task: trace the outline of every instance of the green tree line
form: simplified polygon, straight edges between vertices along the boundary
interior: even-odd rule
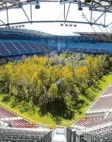
[[[12,61],[1,65],[0,68],[0,93],[5,94],[2,101],[6,101],[10,102],[11,107],[19,107],[22,112],[26,112],[30,109],[34,113],[40,113],[41,115],[50,114],[55,118],[62,118],[69,119],[73,118],[74,114],[80,110],[83,106],[85,102],[79,95],[83,95],[89,99],[93,101],[94,97],[92,98],[86,93],[86,89],[96,83],[96,81],[100,79],[104,75],[110,72],[112,65],[112,58],[108,55],[92,55],[69,53],[64,53],[59,55],[55,54],[50,54],[43,57],[33,56],[35,57],[29,57],[25,59]]]

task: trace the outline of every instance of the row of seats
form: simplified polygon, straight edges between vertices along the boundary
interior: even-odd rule
[[[66,51],[73,52],[78,52],[91,53],[100,53],[101,54],[106,53],[110,53],[110,51],[105,49],[97,49],[89,48],[91,49],[85,48],[70,48]]]
[[[35,126],[35,125],[30,123],[27,121],[23,119],[18,119],[20,120],[13,120],[9,121],[12,126],[18,128],[34,128]]]
[[[105,90],[102,94],[103,95],[108,95],[112,94],[112,82]]]
[[[63,36],[53,35],[46,33],[38,31],[24,29],[8,28],[1,28],[0,31],[0,37],[6,39],[10,38],[15,39],[41,39],[41,38],[49,40],[50,39],[55,40],[55,43],[58,39],[61,43],[62,40],[62,42],[64,41],[68,41],[72,42],[71,41],[77,42],[88,41],[86,42],[90,41],[92,42],[101,41],[112,41],[112,39],[111,34],[108,34],[104,33],[106,34],[97,33],[93,34],[95,33],[87,33],[89,34],[85,33],[75,33],[74,32],[75,36]]]
[[[0,118],[5,118],[14,117],[18,117],[16,115],[9,111],[0,106]]]
[[[10,124],[11,124],[12,127],[21,128],[33,128],[36,126],[34,124],[30,123],[27,121],[23,119],[16,119],[17,116],[18,118],[18,116],[11,112],[0,106],[0,118],[5,120],[5,118],[7,118],[7,122]],[[12,120],[10,119],[13,118]],[[8,119],[9,117],[9,121]]]
[[[112,94],[111,96],[112,88],[112,82],[104,91],[101,95],[88,110],[86,114],[86,117],[77,121],[75,124],[75,125],[80,126],[82,126],[86,128],[89,128],[104,124],[111,124],[109,123],[111,122],[112,124],[112,112],[108,111],[112,108]],[[100,126],[98,130],[94,130],[94,132],[92,131],[95,135],[99,133],[104,134],[106,132],[107,132],[108,135],[108,132],[107,131],[110,130],[108,131],[112,130],[112,126],[105,127],[103,127],[107,125],[103,125],[102,129],[101,130]],[[92,141],[92,138],[88,137],[91,139],[88,139],[92,142],[96,142],[97,140],[96,141]],[[106,141],[104,140],[104,142],[108,142]],[[99,112],[96,111],[99,110]],[[104,110],[106,111],[101,111]],[[109,142],[111,142],[110,140]],[[79,128],[80,130],[80,127]]]
[[[57,47],[50,47],[44,44],[40,44],[37,42],[29,41],[31,42],[25,41],[0,41],[0,56],[7,56],[16,55],[31,54],[44,53],[57,50]]]
[[[99,134],[95,134],[94,133],[92,134],[91,134],[87,133],[89,134],[84,134],[83,140],[81,141],[85,140],[84,141],[86,140],[86,142],[112,142],[112,132],[110,133],[109,131],[108,133],[104,134],[106,133]]]
[[[95,118],[91,117],[93,118],[89,117],[86,117],[82,119],[81,119],[75,123],[77,125],[86,127],[90,127],[99,125],[107,123],[112,122],[112,114],[110,113],[106,118],[101,116],[102,117],[93,117]]]
[[[46,133],[41,133],[41,134],[35,131],[25,130],[11,129],[0,128],[0,141],[5,142],[21,142],[19,141],[24,142],[38,142],[40,138],[41,139],[45,134]]]
[[[98,110],[111,109],[112,107],[112,95],[110,96],[100,97],[93,105],[89,110],[89,111],[94,110]]]
[[[49,39],[47,40],[51,39],[57,41],[57,40],[62,41],[64,41],[69,40],[70,42],[73,41],[95,41],[96,39],[97,38],[93,38],[89,36],[80,36],[80,34],[77,34],[77,36],[66,36],[50,35],[50,34],[38,31],[29,30],[25,29],[18,29],[12,28],[14,29],[8,28],[1,28],[0,31],[0,37],[4,38],[4,39],[8,38],[19,39],[17,38],[28,39],[42,39],[40,38]]]
[[[92,131],[91,133],[94,134],[92,133],[97,134],[101,134],[111,132],[112,134],[112,126],[106,126],[108,127],[101,128],[97,130]]]
[[[110,109],[112,108],[112,83],[110,83],[107,87],[102,93],[100,96],[88,110],[88,113],[91,113],[91,111],[103,110]]]
[[[76,41],[67,43],[65,41],[65,45],[67,49],[68,47],[73,48],[81,48],[94,49],[100,49],[98,50],[102,49],[106,49],[110,51],[112,51],[111,49],[112,45],[112,43],[102,42],[98,43],[100,42],[97,42],[93,44],[89,42],[74,42]],[[61,44],[61,43],[60,42],[60,44]]]
[[[101,128],[97,130],[94,130],[90,132],[86,133],[84,133],[84,139],[85,139],[91,142],[112,142],[112,126],[108,126],[108,127]]]
[[[16,55],[33,54],[37,54],[46,53],[54,51],[62,50],[62,51],[79,52],[96,53],[112,53],[112,51],[110,47],[112,46],[112,44],[110,43],[98,43],[92,44],[89,42],[85,42],[79,43],[75,42],[65,43],[54,43],[52,46],[49,42],[48,44],[44,42],[43,43],[38,41],[37,43],[37,41],[19,40],[1,40],[0,43],[0,56],[7,56]]]

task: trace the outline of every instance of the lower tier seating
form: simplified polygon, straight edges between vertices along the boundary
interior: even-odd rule
[[[112,108],[112,95],[108,96],[100,97],[93,105],[89,110],[89,111],[92,110],[97,110],[108,109]]]
[[[40,138],[41,139],[45,134],[44,133],[40,134],[39,132],[27,130],[22,130],[14,129],[0,128],[0,142],[38,142]]]
[[[110,85],[106,88],[102,94],[103,95],[108,95],[112,94],[112,84],[108,84]]]
[[[18,119],[20,120],[13,120],[9,121],[12,126],[12,127],[19,128],[34,128],[35,126],[35,125],[30,123],[27,121],[23,119]]]
[[[35,124],[33,124],[27,121],[22,118],[19,117],[15,114],[14,113],[7,110],[1,106],[0,107],[0,116],[1,120],[3,120],[9,122],[9,125],[10,123],[12,127],[19,128],[34,128],[35,126]]]
[[[85,139],[89,142],[112,142],[112,126],[108,127],[102,129],[99,129],[99,130],[86,133],[84,133],[84,139]]]
[[[54,51],[57,51],[57,47],[55,46],[51,47],[53,46],[47,46],[49,45],[42,44],[36,41],[24,40],[0,40],[0,57],[4,57],[5,55],[5,57],[23,55],[39,54],[46,53]]]
[[[112,122],[112,114],[110,113],[106,118],[101,116],[102,117],[93,117],[95,118],[91,117],[93,118],[89,117],[86,117],[82,119],[81,119],[74,124],[77,125],[87,127],[91,127],[104,124],[111,122]]]
[[[16,117],[16,115],[9,111],[0,106],[0,118],[7,118],[12,117]]]

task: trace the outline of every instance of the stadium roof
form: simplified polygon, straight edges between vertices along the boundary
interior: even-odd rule
[[[77,15],[79,14],[77,10],[77,14],[75,20],[73,17],[75,17],[75,13],[74,16],[72,16],[73,12],[70,12],[77,8],[77,3],[79,0],[38,0],[37,1],[41,1],[39,2],[44,5],[44,1],[45,2],[51,2],[50,4],[48,3],[46,7],[52,3],[53,2],[61,3],[61,4],[65,3],[69,3],[69,4],[68,6],[61,6],[59,7],[57,6],[59,9],[58,13],[62,11],[63,9],[63,14],[59,15],[58,14],[56,15],[56,19],[52,16],[50,14],[48,15],[51,19],[50,20],[46,20],[46,17],[45,15],[44,18],[45,20],[39,20],[43,18],[39,17],[42,14],[40,13],[44,13],[44,10],[42,12],[41,8],[44,6],[40,7],[39,13],[37,17],[34,15],[36,15],[34,11],[35,7],[36,4],[36,0],[4,0],[0,0],[0,13],[1,11],[0,20],[1,24],[0,25],[1,27],[13,25],[32,23],[42,23],[40,22],[47,23],[60,23],[64,22],[80,24],[87,24],[91,26],[92,30],[94,30],[92,26],[95,25],[97,26],[108,27],[112,24],[111,19],[112,18],[107,18],[111,15],[105,13],[111,12],[112,14],[112,1],[110,0],[92,0],[91,2],[87,0],[84,1],[86,2],[82,2],[82,7],[84,7],[84,9],[80,18]],[[16,19],[16,17],[18,14],[16,9],[15,8],[21,9],[23,15]],[[101,14],[92,13],[92,11],[101,11],[102,13],[98,12]],[[11,9],[15,9],[15,12],[14,13],[11,11],[14,11]],[[7,11],[2,14],[3,13],[1,12],[5,10]],[[57,3],[53,3],[54,6]],[[86,11],[87,9],[88,11],[88,13],[86,13]],[[26,6],[28,3],[29,7]],[[53,10],[56,11],[55,7]],[[12,19],[13,16],[10,16],[12,15],[15,17]],[[100,20],[101,18],[102,22],[98,20]],[[72,3],[73,3],[72,6],[70,5]],[[17,14],[13,15],[15,13],[17,13]],[[73,5],[76,4],[76,6]],[[88,9],[86,8],[89,8],[89,11]],[[46,15],[47,13],[47,12],[45,13]],[[4,13],[4,18],[3,16]],[[41,3],[42,1],[43,3]],[[85,9],[85,13],[84,11]],[[82,1],[84,0],[81,0]],[[10,9],[12,10],[9,10]],[[51,11],[52,13],[52,10]]]
[[[78,33],[82,36],[85,36],[93,38],[98,40],[99,39],[103,41],[105,41],[112,42],[112,34],[108,33]]]

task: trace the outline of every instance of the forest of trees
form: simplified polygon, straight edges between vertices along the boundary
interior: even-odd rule
[[[87,94],[85,90],[89,87],[96,83],[96,81],[100,79],[104,75],[109,73],[112,67],[112,57],[108,55],[89,55],[78,53],[77,54],[73,53],[64,53],[59,55],[55,54],[46,55],[45,57],[39,57],[35,56],[33,57],[29,57],[25,59],[11,61],[7,63],[0,65],[0,93],[5,94],[2,101],[6,101],[10,102],[11,107],[19,107],[21,112],[27,112],[30,108],[33,113],[40,113],[41,115],[50,114],[55,118],[62,118],[69,119],[73,118],[75,112],[78,112],[85,102],[80,95],[84,95],[88,99],[92,100],[95,98],[92,98]]]

